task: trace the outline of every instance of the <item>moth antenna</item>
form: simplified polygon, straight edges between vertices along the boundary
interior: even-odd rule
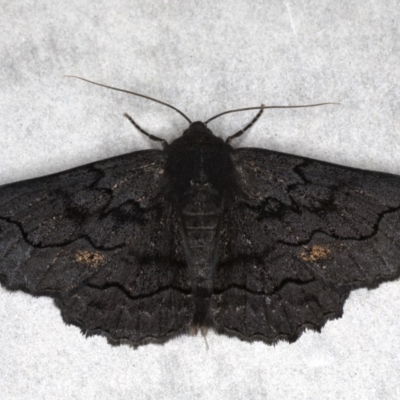
[[[238,109],[229,110],[216,115],[204,122],[206,125],[213,120],[222,116],[226,114],[250,110],[271,109],[276,109],[297,108],[301,108],[314,107],[333,104],[334,105],[339,105],[342,103],[330,102],[326,102],[324,103],[313,104],[305,105],[281,106],[264,106],[250,107]]]
[[[157,142],[161,142],[161,143],[164,149],[165,148],[168,146],[168,142],[164,139],[158,137],[147,132],[137,124],[129,114],[125,113],[122,115],[127,118],[135,127],[137,129],[146,136],[150,139]]]
[[[241,136],[242,135],[249,129],[254,125],[261,116],[264,110],[262,107],[257,114],[250,122],[250,123],[245,126],[245,127],[234,134],[226,138],[225,142],[229,144],[231,141]]]
[[[64,77],[78,79],[98,86],[130,94],[150,100],[158,103],[168,107],[174,110],[178,113],[183,117],[191,124],[192,122],[184,113],[175,107],[169,104],[151,97],[131,91],[114,87],[99,83],[81,77],[69,75],[64,75]]]

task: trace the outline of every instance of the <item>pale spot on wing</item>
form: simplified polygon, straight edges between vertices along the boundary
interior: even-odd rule
[[[102,254],[85,250],[78,250],[75,255],[75,259],[78,263],[94,268],[98,268],[100,264],[104,262],[105,258]]]
[[[308,247],[305,247],[305,251],[303,251],[300,255],[303,261],[310,262],[308,261],[315,262],[325,259],[329,257],[331,253],[330,249],[327,247],[322,246],[318,245],[313,245],[310,250]]]

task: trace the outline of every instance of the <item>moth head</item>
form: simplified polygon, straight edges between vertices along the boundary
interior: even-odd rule
[[[200,121],[196,121],[192,123],[191,123],[187,129],[183,132],[183,136],[201,136],[205,137],[214,136],[214,135],[210,129],[206,126],[206,124]]]
[[[223,141],[222,139],[214,135],[212,131],[206,126],[206,124],[200,121],[196,121],[191,123],[188,128],[184,131],[182,135],[175,140],[170,144],[174,148],[176,145],[177,147],[184,146],[189,146],[192,144],[215,144]]]

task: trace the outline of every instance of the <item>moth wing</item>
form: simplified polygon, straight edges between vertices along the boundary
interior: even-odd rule
[[[66,322],[76,324],[87,333],[104,333],[111,340],[119,341],[126,339],[134,343],[149,340],[164,340],[170,336],[186,330],[190,320],[191,311],[190,290],[186,274],[186,266],[176,216],[167,198],[168,183],[164,175],[165,155],[161,150],[147,150],[116,157],[41,178],[10,184],[0,188],[0,281],[10,290],[20,289],[36,295],[46,295],[53,296]]]
[[[222,221],[220,258],[216,274],[213,313],[217,330],[249,339],[258,338],[270,343],[280,339],[295,340],[305,328],[320,330],[327,320],[341,316],[344,302],[352,289],[361,287],[374,288],[381,282],[397,279],[400,274],[400,177],[388,174],[359,170],[265,150],[244,148],[235,150],[232,157],[235,165],[237,186],[236,194]]]

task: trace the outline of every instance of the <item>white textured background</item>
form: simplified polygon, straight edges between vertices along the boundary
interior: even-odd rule
[[[257,125],[237,144],[263,147],[357,167],[400,174],[400,48],[400,9],[398,0],[328,1],[310,0],[142,1],[40,1],[12,2],[1,0],[0,87],[0,184],[40,176],[134,150],[157,146],[141,135],[121,115],[127,111],[149,131],[170,140],[178,136],[188,125],[178,114],[154,103],[63,78],[63,74],[74,74],[157,97],[180,108],[193,119],[203,120],[226,109],[264,104],[297,104],[339,100],[343,105],[311,109],[267,111]],[[147,345],[134,350],[126,346],[112,347],[101,337],[84,338],[77,327],[65,326],[52,300],[0,290],[0,395],[2,399],[393,399],[400,399],[400,282],[392,282],[372,291],[358,290],[346,301],[344,318],[327,323],[321,334],[307,332],[294,344],[280,343],[274,347],[259,343],[251,344],[209,333],[207,351],[202,337],[180,337],[163,345]],[[216,134],[231,135],[248,122],[254,113],[225,116],[209,125]]]

